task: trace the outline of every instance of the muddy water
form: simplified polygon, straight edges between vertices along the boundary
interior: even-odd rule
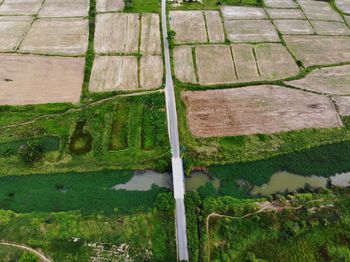
[[[206,174],[202,172],[192,172],[190,177],[186,177],[185,179],[186,191],[194,191],[198,190],[201,186],[205,186],[208,182],[212,183],[212,184],[216,190],[218,190],[220,186],[220,180],[216,178],[212,179]]]
[[[307,184],[314,188],[326,187],[328,178],[316,176],[309,176],[309,177],[297,175],[287,172],[278,172],[273,175],[268,183],[263,185],[259,187],[255,186],[251,192],[252,195],[256,195],[259,194],[264,195],[268,195],[273,193],[289,191],[294,191],[305,187]],[[344,173],[342,174],[338,174],[329,178],[333,185],[345,187],[345,186],[349,186],[350,178],[350,173]]]

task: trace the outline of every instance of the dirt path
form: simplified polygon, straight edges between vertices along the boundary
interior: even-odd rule
[[[141,92],[136,93],[128,94],[117,95],[99,100],[83,106],[79,108],[73,108],[61,113],[52,114],[44,115],[37,117],[31,120],[20,123],[12,124],[4,126],[0,126],[0,130],[8,128],[12,128],[31,124],[42,119],[47,119],[62,116],[71,113],[81,111],[86,108],[92,107],[101,103],[116,99],[120,97],[127,97],[144,95],[156,93],[162,93],[165,91],[162,89],[158,90],[156,90]]]
[[[41,261],[46,262],[53,262],[53,260],[52,259],[47,257],[42,253],[41,252],[29,247],[25,245],[17,244],[6,242],[0,242],[0,245],[9,246],[10,246],[22,249],[30,252],[33,253],[40,258]]]

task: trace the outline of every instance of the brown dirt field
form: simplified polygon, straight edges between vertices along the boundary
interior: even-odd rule
[[[142,56],[140,62],[140,84],[142,89],[152,89],[161,87],[161,86],[163,82],[163,61],[162,56]]]
[[[12,51],[12,52],[16,50],[23,39],[33,20],[33,17],[22,17],[8,16],[0,17],[0,52],[8,52]]]
[[[85,58],[47,57],[43,56],[27,55],[1,54],[0,59],[1,66],[0,69],[0,105],[14,105],[35,104],[65,102],[71,102],[75,103],[79,102],[84,74]]]
[[[235,71],[235,67],[232,58],[231,52],[229,46],[221,45],[205,45],[201,46],[196,46],[196,61],[198,69],[199,84],[204,85],[222,84],[227,83],[231,83],[236,81]]]
[[[251,19],[255,20],[262,19],[266,19],[268,18],[264,10],[265,9],[253,7],[235,6],[222,6],[221,9],[222,15],[223,13],[224,20],[244,20]]]
[[[338,13],[334,10],[332,8],[327,2],[319,1],[302,0],[298,0],[298,2],[305,14],[309,20],[332,21],[337,21],[341,23],[342,19]]]
[[[124,54],[136,53],[138,52],[139,32],[140,29],[139,14],[123,13],[108,13],[104,14],[98,14],[96,18],[95,41],[94,47],[96,53],[126,53]]]
[[[0,15],[36,15],[41,7],[43,2],[43,0],[4,0],[0,7]]]
[[[349,26],[350,26],[350,16],[345,16],[345,19]]]
[[[343,126],[333,102],[327,97],[297,90],[274,86],[254,86],[243,88],[218,90],[200,91],[187,91],[182,93],[182,97],[187,107],[187,118],[190,129],[193,135],[202,137],[234,136],[267,133],[272,133],[309,128],[330,128]]]
[[[91,76],[89,89],[93,92],[102,92],[124,90],[134,90],[138,88],[138,71],[137,58],[133,56],[100,56],[95,58]]]
[[[40,11],[38,16],[41,17],[84,17],[88,16],[89,10],[89,0],[73,0],[75,1],[69,0],[45,0],[43,5]]]
[[[332,67],[327,68],[317,69],[308,74],[307,76],[301,79],[292,81],[286,82],[286,84],[299,88],[313,91],[321,93],[337,95],[350,95],[350,65],[346,65],[342,66]]]
[[[335,36],[331,37],[323,36],[300,36],[288,35],[283,37],[289,49],[294,53],[297,58],[303,62],[305,66],[333,64],[350,61],[350,37]]]
[[[265,9],[266,11],[269,15],[271,19],[306,19],[306,18],[302,11],[298,9],[276,9],[274,8],[272,9],[268,8],[270,9]]]
[[[336,5],[342,12],[350,14],[350,2],[347,0],[336,0],[335,3],[336,1]]]
[[[179,46],[174,48],[174,68],[175,74],[178,80],[179,80],[186,83],[197,83],[196,78],[195,68],[194,67],[192,55],[192,50],[191,46]]]
[[[141,23],[141,40],[140,51],[144,54],[146,54],[161,55],[162,53],[160,35],[160,22],[159,15],[157,14],[142,14]]]
[[[176,43],[207,43],[207,37],[205,25],[204,15],[202,11],[170,11],[169,16],[171,20],[170,25],[171,29],[176,32],[175,39]]]
[[[338,108],[340,115],[345,116],[350,116],[350,96],[339,96],[337,97],[333,97],[333,99],[335,102]]]
[[[26,36],[19,49],[20,52],[40,54],[61,55],[84,55],[87,49],[88,43],[88,19],[70,18],[54,18],[52,19],[39,19],[35,21]]]
[[[338,22],[318,21],[312,21],[311,23],[315,29],[316,33],[322,35],[346,35],[346,36],[350,35],[350,31],[346,24]]]
[[[299,74],[299,69],[295,61],[291,55],[288,51],[283,45],[279,44],[260,44],[255,47],[256,57],[259,66],[260,74],[262,79],[279,79],[293,76]]]
[[[124,1],[122,0],[97,0],[96,5],[97,12],[105,12],[118,11],[122,11],[124,8]]]
[[[221,43],[225,41],[225,36],[223,26],[220,15],[221,14],[217,11],[205,11],[204,14],[206,18],[207,24],[207,28],[209,40],[209,42],[214,43]]]
[[[236,70],[238,78],[238,81],[242,81],[240,82],[259,80],[260,76],[258,70],[257,63],[255,59],[253,51],[254,47],[254,45],[244,44],[236,44],[231,46],[235,61]]]
[[[274,20],[274,24],[279,31],[283,34],[299,34],[297,35],[304,34],[313,34],[315,33],[309,21],[305,20]]]
[[[277,8],[296,8],[299,6],[292,0],[264,0],[265,5],[266,7]]]

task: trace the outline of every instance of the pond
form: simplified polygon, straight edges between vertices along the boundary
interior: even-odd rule
[[[190,177],[186,177],[185,179],[186,191],[197,191],[201,186],[205,186],[208,182],[212,184],[215,189],[218,190],[220,186],[220,180],[217,178],[211,178],[206,174],[203,172],[192,172]]]

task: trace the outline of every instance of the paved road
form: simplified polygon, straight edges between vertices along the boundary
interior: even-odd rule
[[[184,201],[185,188],[184,183],[184,172],[182,159],[180,157],[180,152],[178,128],[175,97],[173,81],[171,71],[169,44],[167,38],[167,23],[166,4],[166,0],[162,0],[162,29],[164,44],[165,67],[166,73],[166,86],[165,91],[167,112],[168,128],[169,135],[172,152],[172,167],[173,179],[174,195],[176,202],[176,236],[177,242],[178,260],[183,261],[188,261],[187,235],[186,232],[186,221]]]

